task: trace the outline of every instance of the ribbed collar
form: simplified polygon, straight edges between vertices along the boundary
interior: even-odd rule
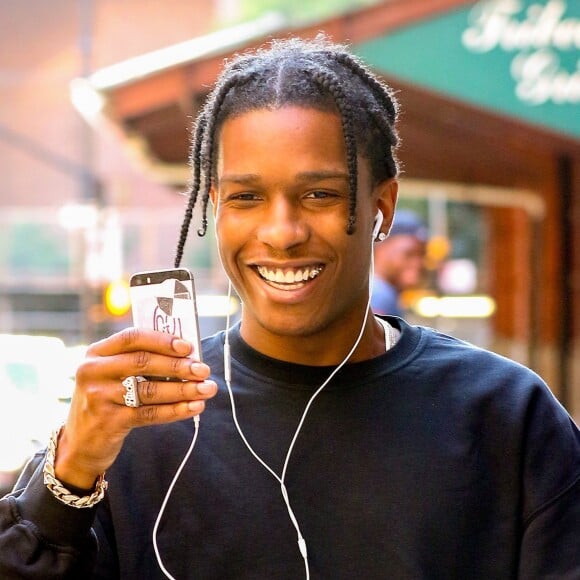
[[[240,323],[230,329],[229,339],[233,365],[238,366],[238,370],[253,375],[257,380],[261,376],[290,388],[311,388],[321,385],[335,368],[335,366],[310,366],[281,361],[262,354],[251,347],[240,336]],[[419,352],[424,330],[420,327],[412,326],[399,317],[384,316],[387,321],[402,332],[396,345],[384,354],[369,360],[345,364],[326,388],[340,388],[354,382],[358,384],[372,376],[388,374],[405,365]]]

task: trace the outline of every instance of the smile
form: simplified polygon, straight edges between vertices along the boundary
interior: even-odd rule
[[[262,266],[257,266],[257,270],[260,276],[271,285],[279,289],[290,290],[297,289],[303,286],[307,282],[317,277],[324,268],[321,266],[311,266],[295,269],[269,268]]]

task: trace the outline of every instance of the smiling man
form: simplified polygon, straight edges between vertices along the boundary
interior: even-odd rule
[[[221,129],[218,150],[218,178],[211,195],[216,214],[216,226],[223,266],[243,301],[241,336],[253,348],[273,358],[311,365],[336,365],[343,359],[359,332],[368,304],[368,275],[370,262],[373,220],[378,210],[390,220],[396,200],[397,184],[393,177],[375,183],[367,163],[361,163],[358,173],[358,225],[350,236],[346,231],[350,204],[349,176],[340,120],[335,113],[296,106],[285,106],[274,110],[264,109],[249,112],[226,121]],[[350,360],[366,359],[380,353],[374,344],[376,322],[368,317],[363,341]]]
[[[166,334],[131,328],[92,345],[78,371],[76,388],[67,423],[25,470],[13,493],[0,501],[0,578],[25,578],[342,579],[492,579],[578,578],[580,573],[580,433],[539,376],[512,361],[396,317],[375,317],[370,308],[370,275],[374,241],[391,226],[397,198],[397,104],[390,89],[344,48],[327,42],[290,39],[228,62],[196,121],[192,150],[193,181],[175,262],[180,264],[195,203],[202,202],[202,235],[212,204],[221,263],[244,304],[240,323],[202,341],[203,363],[190,360],[191,344]],[[123,383],[133,376],[140,407],[124,405]],[[137,381],[138,375],[176,377],[172,382]],[[199,428],[190,421],[204,410],[208,401]]]

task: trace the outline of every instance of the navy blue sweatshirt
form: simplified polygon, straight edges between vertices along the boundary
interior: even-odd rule
[[[403,331],[399,342],[388,352],[372,360],[346,365],[313,402],[289,460],[285,481],[291,504],[307,545],[310,576],[313,580],[368,579],[575,579],[580,579],[580,435],[576,425],[537,375],[517,363],[429,329],[411,326],[396,317],[388,320]],[[43,454],[33,460],[12,495],[0,501],[0,579],[50,578],[149,579],[164,578],[153,550],[152,531],[165,494],[194,436],[192,421],[133,430],[107,476],[110,485],[105,500],[94,509],[78,510],[59,503],[42,485]],[[221,389],[202,416],[198,442],[170,497],[157,534],[162,563],[176,579],[265,579],[296,580],[305,577],[304,564],[277,479],[250,454],[233,424],[230,400],[223,381],[223,333],[203,340],[204,357]],[[231,331],[232,380],[239,424],[254,449],[279,477],[293,436],[310,397],[334,369],[297,365],[267,358],[244,344],[237,328]]]

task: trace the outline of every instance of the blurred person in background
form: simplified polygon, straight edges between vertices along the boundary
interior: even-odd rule
[[[202,341],[203,362],[190,359],[191,343],[154,330],[127,329],[91,345],[76,374],[76,387],[66,423],[25,469],[13,493],[0,500],[0,579],[136,579],[168,578],[257,580],[414,579],[440,578],[461,580],[579,578],[580,566],[580,433],[539,376],[515,362],[398,317],[373,315],[369,303],[374,240],[391,227],[398,191],[397,130],[398,105],[392,91],[344,47],[325,42],[291,39],[230,60],[196,120],[192,149],[193,179],[176,257],[179,266],[196,202],[202,203],[201,233],[207,228],[207,212],[212,206],[221,263],[243,303],[241,322]]]
[[[425,259],[428,234],[427,227],[415,212],[405,209],[397,209],[391,228],[385,238],[376,244],[374,250],[374,274],[371,303],[374,314],[403,316],[404,312],[400,299],[403,291],[418,288],[422,283],[425,270]]]

